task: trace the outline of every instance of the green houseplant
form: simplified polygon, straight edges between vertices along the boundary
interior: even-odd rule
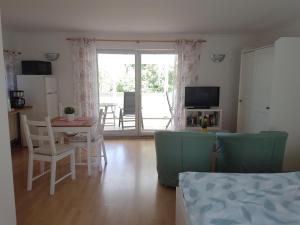
[[[205,115],[202,121],[201,128],[202,126],[202,132],[207,132],[208,130],[208,117]]]
[[[70,107],[65,107],[64,112],[66,116],[68,121],[73,121],[75,117],[75,111],[74,107],[72,107],[68,106]]]

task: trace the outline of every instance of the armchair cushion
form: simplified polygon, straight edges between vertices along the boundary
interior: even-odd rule
[[[155,139],[156,153],[157,163],[158,179],[161,184],[168,186],[174,187],[178,185],[178,177],[179,173],[187,171],[206,172],[210,171],[211,167],[211,154],[215,140],[215,134],[205,134],[198,132],[181,132],[161,131],[155,133]]]
[[[236,172],[259,173],[281,172],[287,137],[288,136],[286,132],[264,132],[257,134],[217,134],[217,155],[216,170],[220,172]]]

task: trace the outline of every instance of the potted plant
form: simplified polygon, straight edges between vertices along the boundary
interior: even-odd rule
[[[67,118],[67,121],[74,121],[75,115],[75,111],[74,107],[66,107],[64,110],[64,112]]]
[[[202,126],[202,132],[207,132],[208,130],[208,120],[206,116],[205,115],[202,121],[201,128]]]

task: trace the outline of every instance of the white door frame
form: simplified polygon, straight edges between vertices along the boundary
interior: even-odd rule
[[[16,225],[16,212],[14,192],[13,178],[12,163],[10,142],[9,131],[8,114],[7,101],[7,85],[5,77],[5,69],[3,55],[2,33],[1,20],[1,11],[0,13],[0,53],[1,51],[0,60],[0,114],[0,134],[1,132],[0,139],[1,148],[0,155],[0,171],[1,169],[0,178],[0,184],[1,188],[0,197],[0,212],[1,224],[5,224]]]
[[[142,95],[141,90],[141,58],[142,54],[176,54],[175,50],[157,50],[153,49],[145,50],[139,50],[117,49],[98,49],[96,54],[125,54],[134,55],[135,57],[135,105],[137,106],[135,110],[136,119],[135,123],[136,125],[135,129],[129,130],[120,130],[104,131],[105,135],[110,136],[146,136],[153,135],[155,131],[156,130],[148,130],[144,131],[141,126],[142,122],[142,118],[141,111],[142,113],[141,105],[142,107],[141,100]]]
[[[171,49],[165,50],[160,50],[151,49],[147,50],[140,50],[136,52],[139,54],[140,60],[141,60],[143,54],[176,54],[176,51],[174,50],[169,50]],[[140,126],[140,129],[139,136],[149,136],[154,135],[154,134],[156,130],[142,130]],[[141,86],[141,82],[140,80],[139,86],[139,94],[140,96],[139,100],[139,104],[140,108],[142,105],[142,101],[141,103],[142,97],[142,91]],[[139,74],[141,80],[141,68],[139,72]],[[141,114],[140,116],[140,121],[141,119]],[[140,122],[139,125],[141,125],[141,121]],[[140,111],[141,113],[141,110]]]

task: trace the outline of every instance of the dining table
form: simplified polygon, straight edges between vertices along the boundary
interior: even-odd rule
[[[66,117],[56,117],[51,119],[51,125],[54,133],[75,133],[73,134],[79,133],[87,136],[87,158],[88,176],[91,176],[92,172],[92,163],[91,158],[92,146],[91,141],[92,143],[92,132],[95,127],[97,123],[97,119],[96,118],[88,117],[77,117],[72,121],[68,121]],[[45,127],[40,127],[38,132],[40,133],[44,132]],[[41,170],[44,170],[44,165],[41,165]]]
[[[100,104],[100,108],[103,108],[106,116],[109,114],[113,114],[112,115],[113,122],[112,123],[108,123],[106,119],[105,124],[107,126],[111,126],[115,127],[116,123],[116,109],[117,105],[116,103],[112,103],[111,101],[111,103],[107,102],[108,103],[102,103]],[[107,110],[110,108],[110,111]]]

